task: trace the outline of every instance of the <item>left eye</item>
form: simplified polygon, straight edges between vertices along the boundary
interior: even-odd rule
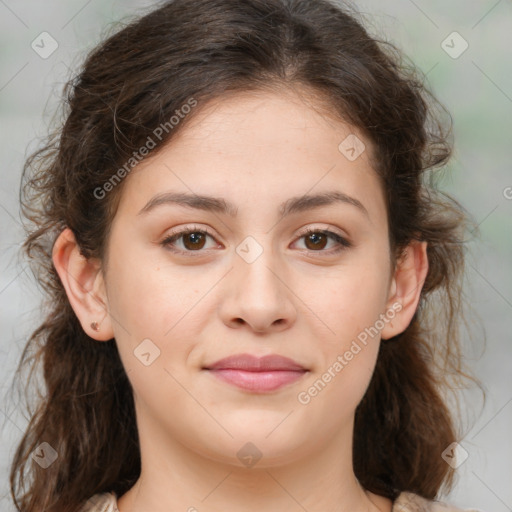
[[[299,240],[305,238],[305,244],[307,249],[316,252],[328,252],[323,250],[327,244],[329,239],[333,240],[337,246],[332,252],[338,252],[352,245],[347,240],[336,233],[328,230],[311,229],[300,236]]]

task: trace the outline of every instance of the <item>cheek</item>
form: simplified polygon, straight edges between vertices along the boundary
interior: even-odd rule
[[[112,261],[121,262],[111,270],[109,278],[109,308],[111,313],[119,323],[118,330],[121,337],[129,333],[135,337],[153,337],[157,340],[164,341],[168,338],[169,332],[186,314],[197,299],[190,282],[183,273],[171,268],[164,258],[153,257],[153,253],[157,255],[158,248],[153,251],[138,251],[135,247],[128,251],[128,256],[121,256],[122,251],[112,255]]]
[[[306,280],[302,279],[304,286],[300,292],[309,308],[319,320],[319,325],[325,332],[325,339],[338,344],[338,349],[367,328],[374,325],[379,316],[384,310],[387,298],[389,274],[386,270],[385,264],[366,258],[358,257],[337,269],[328,269],[323,276],[318,276]]]
[[[161,265],[148,263],[148,258],[133,249],[127,257],[121,257],[122,250],[112,255],[112,261],[122,262],[109,270],[107,285],[109,311],[116,341],[121,358],[126,371],[133,383],[134,389],[143,393],[146,387],[155,389],[155,379],[166,379],[165,368],[171,368],[173,361],[182,359],[188,348],[185,343],[173,343],[176,333],[186,322],[186,315],[190,300],[183,300],[184,286],[172,279]]]
[[[310,300],[308,304],[326,326],[325,335],[317,338],[318,346],[322,353],[321,362],[308,382],[308,387],[304,388],[303,403],[310,401],[315,402],[318,409],[333,407],[343,416],[348,411],[353,411],[364,395],[372,376],[377,359],[380,342],[380,330],[376,328],[380,315],[384,312],[387,296],[387,285],[389,276],[386,259],[359,256],[320,281],[322,285],[314,288],[315,292],[310,294]]]
[[[321,418],[321,428],[314,421],[310,425],[318,430],[314,435],[321,435],[325,438],[337,435],[340,431],[340,426],[344,424],[348,428],[353,420],[356,409],[363,398],[371,380],[377,359],[380,340],[378,336],[364,343],[354,337],[348,335],[335,344],[323,344],[324,355],[323,359],[324,363],[313,372],[307,382],[301,388],[296,398],[300,408],[308,418]]]
[[[311,408],[309,413],[329,418],[326,423],[325,428],[338,428],[340,423],[351,418],[357,406],[365,394],[373,374],[378,355],[380,340],[380,334],[359,329],[359,325],[363,323],[371,324],[370,319],[374,316],[368,313],[365,319],[363,312],[359,311],[357,317],[353,315],[345,321],[341,317],[336,325],[337,333],[337,339],[334,344],[325,340],[319,340],[320,346],[323,353],[322,362],[313,371],[307,383],[302,388],[297,398],[299,403]]]

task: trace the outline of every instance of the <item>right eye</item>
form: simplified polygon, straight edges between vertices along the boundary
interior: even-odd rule
[[[208,236],[214,240],[214,239],[212,234],[205,230],[194,227],[179,230],[179,231],[172,232],[162,240],[161,245],[168,248],[174,252],[188,253],[193,252],[201,252],[205,245]],[[182,246],[177,249],[175,247],[177,241],[182,240]]]

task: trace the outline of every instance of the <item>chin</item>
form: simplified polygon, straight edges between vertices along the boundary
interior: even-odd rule
[[[283,416],[277,421],[262,421],[260,412],[260,420],[257,427],[248,420],[245,425],[227,426],[228,430],[233,437],[223,436],[221,440],[217,437],[215,445],[209,444],[209,457],[218,461],[237,466],[255,467],[260,468],[280,466],[291,463],[300,458],[307,456],[306,450],[311,449],[306,432],[301,437],[299,428],[291,424],[285,426],[286,421],[281,424]]]
[[[244,438],[243,437],[232,439],[224,446],[219,446],[211,447],[211,451],[201,454],[215,461],[232,466],[256,470],[257,469],[265,469],[286,466],[308,455],[304,452],[304,442],[292,442],[285,443],[272,441],[268,439],[259,440],[250,435]]]

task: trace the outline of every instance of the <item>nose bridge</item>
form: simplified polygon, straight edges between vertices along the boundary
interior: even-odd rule
[[[279,257],[275,253],[272,246],[272,238],[270,235],[266,237],[260,236],[258,241],[254,236],[248,236],[236,247],[235,270],[236,278],[240,280],[240,287],[243,294],[249,293],[257,295],[264,294],[267,301],[276,299],[282,292],[282,282],[278,277],[279,269],[283,267],[279,264]]]
[[[282,260],[272,247],[272,236],[259,237],[263,244],[253,236],[246,237],[235,249],[234,266],[231,276],[234,285],[229,287],[232,292],[231,296],[225,299],[224,309],[225,321],[238,323],[242,320],[257,330],[263,330],[273,325],[281,325],[285,320],[287,324],[294,318],[295,310],[285,283],[284,268]]]

